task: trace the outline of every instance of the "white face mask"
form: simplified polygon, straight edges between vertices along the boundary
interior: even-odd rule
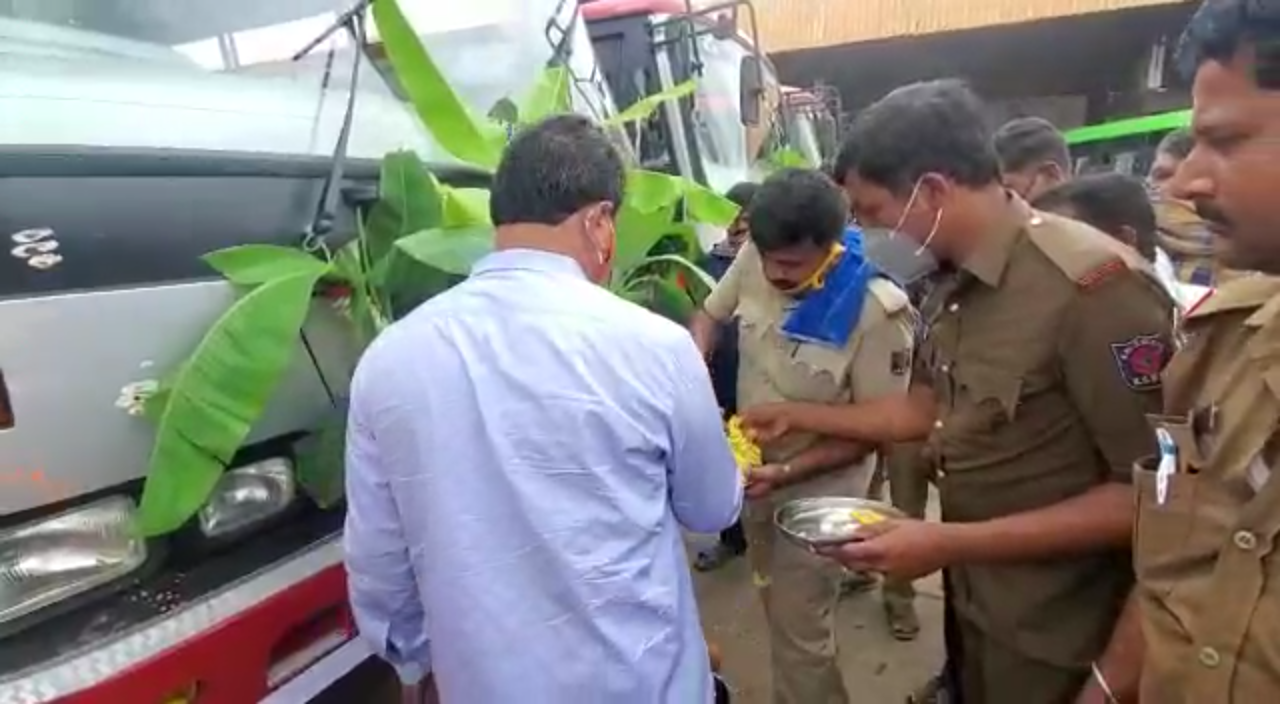
[[[939,268],[939,263],[928,247],[938,232],[942,211],[936,213],[931,230],[921,243],[917,244],[912,238],[904,234],[901,228],[919,193],[921,185],[918,180],[895,228],[867,228],[864,232],[863,239],[864,255],[883,272],[900,285],[906,286],[931,274]]]

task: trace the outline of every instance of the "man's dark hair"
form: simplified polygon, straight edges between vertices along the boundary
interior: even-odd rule
[[[1070,209],[1078,219],[1106,233],[1118,238],[1124,226],[1133,230],[1136,240],[1136,249],[1147,261],[1154,261],[1157,229],[1156,216],[1144,184],[1136,178],[1115,172],[1105,172],[1086,175],[1060,185],[1042,194],[1032,205],[1037,209],[1053,211],[1064,206]]]
[[[494,178],[490,201],[490,214],[494,225],[529,224],[558,225],[583,208],[595,203],[608,202],[616,209],[621,205],[625,182],[625,164],[605,131],[585,117],[574,115],[556,115],[521,130],[507,146]]]
[[[751,240],[761,252],[775,251],[799,245],[810,244],[820,247],[827,247],[841,238],[847,222],[848,205],[842,192],[824,173],[812,169],[787,168],[776,172],[767,178],[759,188],[748,212],[748,226]]]
[[[898,194],[907,193],[924,173],[939,173],[964,186],[981,187],[999,181],[1000,172],[982,102],[961,80],[947,79],[912,84],[898,88],[857,115],[836,160],[835,171],[839,183],[851,172]]]
[[[1175,60],[1184,77],[1191,80],[1199,67],[1209,61],[1225,64],[1232,62],[1241,48],[1250,47],[1254,52],[1254,82],[1260,88],[1266,90],[1280,90],[1280,4],[1270,0],[1205,0],[1190,20],[1180,40]]]
[[[1180,160],[1186,159],[1194,146],[1194,136],[1188,128],[1177,128],[1164,136],[1158,144],[1156,153],[1164,153]]]
[[[1006,172],[1015,172],[1046,163],[1057,164],[1066,176],[1071,173],[1071,160],[1069,150],[1063,134],[1049,121],[1038,117],[1018,117],[1004,124],[995,133],[993,142],[1002,170]]]
[[[759,189],[759,184],[752,182],[739,182],[732,187],[726,192],[725,197],[730,201],[737,205],[741,209],[746,209],[752,202]]]

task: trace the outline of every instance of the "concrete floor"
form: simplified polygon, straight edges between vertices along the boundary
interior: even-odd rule
[[[837,616],[841,666],[853,704],[899,704],[938,669],[943,659],[941,586],[937,575],[917,583],[917,609],[923,629],[915,641],[904,643],[895,640],[888,631],[878,589],[844,597]],[[770,704],[770,673],[767,634],[764,617],[745,559],[737,559],[719,570],[695,576],[706,637],[721,647],[723,654],[722,675],[734,692],[734,704]]]

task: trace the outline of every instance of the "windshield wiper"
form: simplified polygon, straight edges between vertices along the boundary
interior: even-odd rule
[[[326,238],[333,232],[343,175],[354,118],[361,61],[367,50],[367,35],[365,29],[365,13],[375,0],[359,0],[353,7],[339,16],[333,25],[327,28],[295,54],[291,60],[295,62],[302,59],[338,31],[346,30],[356,45],[352,60],[349,93],[341,127],[331,160],[329,172],[326,176],[313,219],[303,239],[303,248],[310,252],[321,252],[328,256],[331,252]],[[327,90],[332,60],[327,66],[321,90]]]

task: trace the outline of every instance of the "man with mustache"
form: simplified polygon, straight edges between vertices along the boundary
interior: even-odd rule
[[[905,294],[863,258],[858,233],[847,228],[848,204],[837,186],[824,173],[807,169],[784,169],[769,177],[758,190],[747,213],[748,241],[691,325],[694,337],[705,354],[715,348],[721,323],[735,318],[738,323],[739,361],[737,396],[740,408],[776,401],[847,402],[900,394],[906,390],[912,345],[911,311]],[[742,518],[748,541],[747,555],[769,624],[774,704],[846,704],[851,701],[838,666],[834,621],[843,571],[836,565],[778,538],[771,519],[775,505],[793,498],[833,495],[864,496],[877,458],[870,444],[799,434],[764,450],[765,466],[752,468],[747,478],[747,505]]]
[[[1173,304],[1136,253],[1083,223],[1032,210],[1004,187],[981,101],[960,81],[945,80],[903,86],[858,114],[838,162],[843,185],[866,236],[868,256],[907,275],[930,272],[940,280],[921,310],[928,329],[917,353],[909,392],[851,404],[786,403],[745,410],[744,419],[767,438],[803,431],[881,444],[927,438],[936,473],[943,521],[890,520],[870,526],[867,537],[828,553],[843,564],[912,579],[945,568],[954,627],[947,642],[955,692],[965,704],[1085,704],[1131,694],[1137,683],[1139,639],[1130,554],[1133,514],[1131,463],[1155,449],[1144,415],[1160,408],[1160,371],[1169,353]]]
[[[1166,370],[1164,412],[1150,418],[1161,447],[1159,455],[1136,464],[1134,478],[1138,496],[1135,557],[1147,650],[1140,700],[1162,704],[1274,702],[1280,689],[1280,559],[1275,548],[1280,538],[1280,479],[1273,475],[1280,459],[1280,278],[1280,200],[1280,2],[1251,0],[1207,0],[1193,16],[1180,44],[1179,65],[1194,76],[1192,130],[1196,141],[1167,188],[1176,196],[1191,201],[1214,235],[1215,253],[1224,266],[1272,274],[1225,282],[1183,322],[1182,347]]]

